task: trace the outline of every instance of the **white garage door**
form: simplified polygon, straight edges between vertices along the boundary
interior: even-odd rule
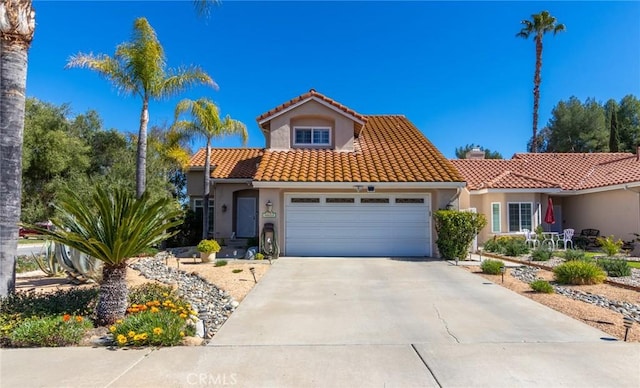
[[[293,256],[431,256],[430,195],[425,193],[413,195],[408,194],[396,195],[370,194],[347,195],[343,194],[302,195],[290,194],[285,196],[286,205],[285,228],[285,255]]]

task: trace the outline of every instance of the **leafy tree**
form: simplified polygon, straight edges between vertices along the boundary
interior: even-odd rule
[[[243,144],[246,144],[248,137],[246,126],[239,121],[232,119],[228,116],[221,118],[219,112],[218,107],[210,100],[206,98],[201,98],[195,101],[186,99],[179,102],[175,110],[175,119],[174,128],[191,136],[203,136],[206,140],[206,150],[204,174],[203,211],[203,224],[202,239],[208,238],[209,224],[209,213],[208,213],[210,190],[210,169],[211,139],[230,135],[238,135],[242,137]],[[188,113],[191,117],[191,121],[185,120],[178,120],[183,113]]]
[[[486,226],[487,222],[486,218],[483,214],[454,210],[439,210],[433,213],[437,235],[438,237],[436,243],[441,256],[446,259],[462,258],[466,257],[471,243],[480,230]]]
[[[595,99],[587,99],[583,105],[577,97],[572,97],[567,101],[560,101],[552,111],[552,116],[547,126],[541,132],[543,140],[543,152],[608,152],[608,131],[605,125],[605,110]]]
[[[189,87],[198,84],[217,86],[210,76],[198,67],[193,66],[189,68],[167,69],[164,51],[153,29],[145,18],[137,18],[134,23],[132,38],[131,42],[126,42],[117,46],[113,57],[103,54],[97,55],[80,53],[70,58],[66,68],[78,67],[86,68],[96,71],[107,79],[124,94],[138,96],[142,99],[142,105],[137,146],[136,177],[136,196],[141,197],[146,188],[147,127],[149,119],[149,113],[148,108],[150,100],[167,98],[185,90]]]
[[[538,114],[540,94],[541,74],[542,61],[543,41],[543,36],[547,33],[553,32],[554,35],[559,32],[563,32],[566,28],[564,24],[558,23],[556,18],[551,15],[547,10],[540,13],[531,15],[531,20],[522,20],[521,23],[523,26],[519,33],[515,36],[527,39],[533,35],[536,47],[536,62],[535,66],[533,94],[534,98],[533,115],[533,131],[531,148],[531,152],[538,152],[537,139]]]
[[[619,152],[619,142],[617,118],[617,105],[615,100],[609,100],[606,107],[607,115],[609,119],[609,127],[610,131],[609,136],[609,152]]]
[[[15,291],[15,268],[18,233],[18,224],[21,213],[21,184],[22,170],[21,166],[24,123],[27,67],[27,54],[32,41],[35,29],[35,13],[31,0],[3,0],[0,5],[0,156],[0,296],[5,296]]]
[[[636,97],[632,95],[627,95],[620,101],[617,113],[618,134],[620,143],[620,152],[631,152],[635,153],[637,150],[636,146],[640,146],[640,100]]]
[[[483,147],[479,145],[471,144],[467,144],[467,145],[455,148],[455,152],[456,158],[461,159],[465,159],[468,152],[474,149],[478,149],[485,152],[485,159],[503,159],[503,157],[500,153],[496,151],[492,151]]]
[[[126,282],[127,260],[143,252],[150,247],[163,241],[172,235],[166,231],[181,224],[181,211],[173,200],[166,198],[152,201],[147,193],[140,198],[135,197],[122,188],[109,193],[98,186],[88,202],[71,190],[67,190],[56,205],[59,216],[52,220],[56,230],[39,230],[53,240],[74,248],[103,262],[103,279],[100,286],[99,301],[96,309],[98,325],[110,325],[125,315],[128,300],[128,291]]]

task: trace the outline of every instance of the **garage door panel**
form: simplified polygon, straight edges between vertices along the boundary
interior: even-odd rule
[[[351,203],[334,203],[321,198],[317,203],[294,202],[287,201],[285,220],[285,253],[290,256],[423,256],[431,254],[431,244],[430,201],[428,196],[416,194],[425,199],[420,203],[395,203],[393,196],[388,197],[388,203],[360,203],[359,199]]]

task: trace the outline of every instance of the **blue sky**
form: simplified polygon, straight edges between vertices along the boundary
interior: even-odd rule
[[[522,19],[546,9],[568,27],[566,33],[545,37],[540,108],[540,129],[548,122],[554,104],[570,97],[619,100],[627,94],[640,95],[640,2],[267,2],[224,1],[207,19],[197,17],[191,1],[136,1],[35,1],[37,28],[30,52],[26,94],[55,104],[70,103],[74,115],[93,108],[99,112],[106,127],[137,133],[141,103],[138,98],[119,96],[107,81],[87,69],[63,69],[69,56],[83,51],[113,55],[116,45],[130,39],[134,18],[145,16],[155,29],[171,67],[196,64],[204,68],[220,86],[219,91],[199,86],[177,97],[150,104],[150,125],[171,124],[174,106],[182,98],[210,97],[223,112],[245,123],[249,130],[249,147],[264,147],[264,140],[255,121],[256,116],[312,88],[363,114],[404,114],[450,159],[456,147],[472,142],[509,156],[524,151],[531,135],[533,74],[535,57],[534,41],[515,38]],[[228,138],[216,142],[213,146],[240,147],[238,139]]]

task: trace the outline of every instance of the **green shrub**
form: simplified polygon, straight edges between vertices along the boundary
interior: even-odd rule
[[[614,256],[619,253],[623,245],[623,243],[619,238],[616,242],[613,235],[606,237],[598,237],[597,240],[600,244],[602,250],[610,257]]]
[[[185,335],[193,335],[195,331],[196,313],[184,299],[169,297],[168,298],[149,301],[143,304],[133,304],[127,309],[128,315],[109,328],[115,343],[119,346],[144,346],[148,345],[163,346],[171,346],[179,344]]]
[[[526,254],[529,252],[529,248],[527,247],[524,238],[512,238],[506,242],[504,246],[504,254],[508,256],[518,256]]]
[[[226,266],[229,263],[225,260],[217,260],[214,265],[216,267]]]
[[[85,334],[92,326],[91,322],[81,316],[63,315],[65,316],[52,316],[41,318],[28,318],[17,324],[14,330],[9,336],[10,345],[16,347],[51,347],[66,346],[78,344]]]
[[[41,317],[54,315],[71,314],[84,316],[88,316],[93,313],[98,297],[98,287],[90,288],[77,288],[63,289],[48,293],[39,293],[33,290],[12,294],[5,298],[0,298],[0,311],[4,314],[19,314],[25,317]]]
[[[255,260],[263,260],[265,256],[263,255],[265,254],[260,253],[256,253],[255,256]]]
[[[481,269],[483,273],[489,274],[496,275],[501,273],[501,268],[504,267],[504,263],[502,261],[498,260],[486,259],[488,260],[484,260],[481,264]]]
[[[526,245],[525,238],[521,236],[493,236],[495,237],[485,242],[484,246],[484,250],[490,252],[510,256],[519,256],[528,253],[529,249]]]
[[[555,279],[560,283],[565,284],[573,284],[577,285],[588,284],[598,284],[603,282],[606,277],[605,272],[600,267],[593,263],[582,261],[569,261],[554,268]]]
[[[219,252],[221,248],[217,241],[215,240],[201,240],[199,244],[197,245],[197,249],[199,252],[206,253],[210,253]]]
[[[436,242],[441,256],[446,259],[465,258],[471,243],[480,230],[486,226],[487,222],[484,214],[452,210],[439,210],[433,213],[438,238]]]
[[[149,282],[130,288],[129,293],[129,300],[130,304],[145,304],[148,302],[160,300],[165,300],[169,298],[176,298],[176,293],[173,287],[157,283],[151,283]]]
[[[38,266],[35,260],[31,257],[25,256],[26,255],[21,255],[17,257],[16,264],[16,273],[21,273],[34,271],[38,270]]]
[[[235,269],[231,271],[235,274],[243,272],[243,269]]]
[[[613,277],[620,277],[631,276],[631,268],[626,260],[620,259],[611,259],[603,258],[597,260],[596,264],[602,268],[606,272],[608,276]]]
[[[577,250],[567,249],[563,254],[564,259],[567,261],[576,261],[578,260],[583,261],[586,259],[586,255],[584,251],[580,250]]]
[[[544,293],[554,293],[554,289],[552,285],[547,281],[545,280],[539,279],[530,283],[530,286],[534,291]]]
[[[532,251],[531,254],[532,260],[537,261],[548,261],[552,258],[553,254],[554,253],[550,250],[545,248],[540,247]]]

